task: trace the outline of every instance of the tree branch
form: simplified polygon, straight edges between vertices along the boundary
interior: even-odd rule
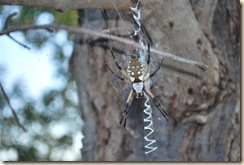
[[[11,34],[6,35],[15,42],[21,46],[27,49],[29,49],[31,48],[26,45],[18,41],[14,38],[11,36],[9,35]]]
[[[3,30],[8,28],[8,23],[10,19],[16,15],[17,15],[17,13],[13,13],[11,14],[6,18],[3,28]],[[22,46],[27,49],[31,49],[29,47],[21,43],[11,36],[9,35],[11,34],[7,34],[8,37],[18,44]]]
[[[64,11],[82,9],[97,8],[110,9],[114,8],[114,6],[119,9],[129,9],[129,8],[132,4],[132,0],[52,0],[54,1],[46,0],[0,0],[0,5],[16,5],[32,7],[37,7],[50,9]],[[145,0],[141,0],[143,1]]]
[[[45,29],[49,31],[57,30],[61,29],[65,30],[78,34],[87,34],[96,37],[100,37],[108,39],[110,38],[113,40],[131,45],[138,48],[141,48],[141,45],[133,41],[127,39],[112,35],[103,33],[98,31],[95,31],[87,29],[74,27],[61,24],[49,24],[47,25],[33,25],[18,27],[14,28],[4,29],[0,32],[0,35],[7,35],[13,32],[20,31],[34,30],[41,29]],[[208,67],[207,65],[196,61],[183,58],[170,53],[159,50],[152,48],[151,49],[151,53],[156,53],[154,54],[160,55],[167,58],[171,58],[172,59],[183,63],[190,64],[196,66],[201,69],[205,71]]]
[[[26,128],[20,123],[16,113],[12,106],[6,93],[5,92],[3,87],[1,83],[0,82],[0,87],[3,94],[6,100],[8,105],[10,108],[15,120],[19,126],[20,127],[26,132],[27,132]]]
[[[3,29],[7,29],[8,27],[8,23],[11,18],[17,15],[17,13],[15,12],[11,14],[7,16],[7,17],[4,24]]]

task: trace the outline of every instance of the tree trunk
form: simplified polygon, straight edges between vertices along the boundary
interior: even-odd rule
[[[141,20],[153,43],[152,47],[162,50],[166,50],[179,56],[207,64],[209,69],[205,72],[195,66],[174,61],[168,58],[164,60],[162,67],[155,77],[158,89],[152,92],[164,94],[158,98],[170,115],[168,124],[153,105],[154,136],[157,141],[158,149],[148,154],[144,154],[145,140],[144,142],[143,104],[144,100],[133,100],[128,119],[128,132],[118,124],[125,105],[119,94],[121,92],[126,99],[127,93],[121,87],[122,82],[118,81],[107,68],[107,63],[115,71],[119,73],[107,48],[111,43],[117,55],[119,51],[128,51],[127,47],[111,41],[86,35],[76,35],[73,52],[70,62],[70,70],[76,82],[79,99],[81,115],[84,122],[83,131],[84,137],[83,141],[82,156],[84,161],[145,161],[149,160],[160,161],[240,161],[240,29],[240,5],[238,1],[226,0],[216,1],[181,0],[177,1],[167,0],[163,1],[147,1],[142,4],[141,13]],[[99,31],[104,29],[117,28],[125,29],[133,25],[132,17],[128,11],[119,11],[114,10],[87,9],[79,11],[79,26]],[[163,57],[152,55],[155,67]],[[114,85],[118,82],[120,88]],[[114,90],[114,86],[118,91]]]

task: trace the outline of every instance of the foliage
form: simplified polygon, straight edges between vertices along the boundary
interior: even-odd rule
[[[13,150],[16,155],[16,158],[8,159],[6,160],[30,161],[45,160],[64,160],[67,152],[74,145],[74,141],[81,129],[81,124],[75,89],[75,85],[68,72],[68,67],[67,65],[69,57],[64,50],[64,45],[70,44],[69,38],[71,34],[64,33],[66,38],[64,42],[60,44],[59,41],[55,40],[55,35],[63,31],[59,31],[52,33],[42,30],[33,30],[23,33],[25,40],[24,44],[31,45],[30,47],[40,50],[47,45],[51,45],[53,49],[52,52],[53,65],[55,65],[56,71],[55,79],[63,80],[59,88],[45,90],[40,98],[32,98],[25,92],[29,90],[23,85],[22,81],[15,82],[11,91],[7,91],[7,94],[19,118],[20,123],[29,131],[25,132],[17,125],[2,93],[0,91],[0,127],[1,131],[0,142],[0,156],[8,153],[8,151]],[[72,11],[61,13],[60,12],[37,8],[19,7],[13,7],[5,6],[0,8],[0,12],[3,20],[8,16],[9,12],[5,12],[9,9],[19,10],[19,15],[9,22],[9,26],[11,27],[35,24],[39,23],[46,18],[47,23],[60,23],[75,26],[76,24],[77,17],[74,11]],[[1,81],[4,80],[4,67],[0,67]],[[75,159],[78,160],[80,155],[74,155]],[[44,15],[49,16],[44,18]]]

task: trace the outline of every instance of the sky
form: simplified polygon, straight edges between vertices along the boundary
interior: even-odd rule
[[[46,89],[57,86],[59,84],[57,79],[54,79],[54,73],[55,69],[51,61],[52,47],[47,45],[43,48],[38,50],[28,45],[31,49],[29,50],[18,44],[11,39],[7,35],[2,35],[0,38],[0,66],[4,67],[5,71],[4,78],[0,78],[1,81],[7,93],[15,80],[23,80],[25,86],[27,86],[28,94],[33,97],[37,97]],[[36,20],[36,24],[44,24],[51,23],[54,19],[51,14],[44,13]],[[3,10],[6,16],[0,16],[0,29],[2,29],[5,17],[11,13],[15,12],[19,12],[19,7],[10,7],[5,7]],[[11,33],[11,36],[21,43],[26,44],[24,36],[21,32]],[[65,40],[59,37],[57,41],[63,41]],[[64,39],[67,40],[67,37]]]
[[[55,76],[56,74],[55,65],[53,62],[53,56],[54,50],[52,44],[47,44],[40,49],[34,48],[27,44],[31,49],[27,49],[15,42],[6,35],[2,35],[0,38],[0,68],[4,68],[4,74],[0,73],[0,81],[4,88],[6,93],[10,93],[12,87],[14,83],[21,81],[21,86],[23,82],[25,92],[25,96],[33,98],[33,100],[37,100],[41,98],[43,93],[51,89],[59,89],[64,85],[61,79],[59,79]],[[70,149],[65,152],[64,157],[61,152],[54,152],[57,154],[50,156],[54,159],[60,160],[60,156],[64,160],[73,160],[77,159],[80,155],[80,148],[82,147],[81,140],[82,136],[81,132],[77,132],[74,136],[74,142]],[[51,38],[56,41],[58,45],[63,45],[63,52],[66,56],[70,56],[72,52],[72,46],[71,42],[67,42],[67,32],[63,31],[59,31]],[[17,156],[15,152],[11,149],[7,151],[0,151],[0,160],[16,160]],[[59,123],[58,125],[53,125],[52,132],[56,134],[56,136],[60,136],[60,134],[64,134],[67,130],[66,126]],[[41,24],[50,23],[50,17],[45,13],[37,20],[36,24]],[[16,32],[10,35],[20,42],[26,44],[23,34],[19,32]],[[37,144],[43,151],[45,151],[45,145],[41,145]],[[0,29],[2,29],[3,23],[1,16],[0,17]],[[68,61],[65,61],[64,65],[68,65]]]
[[[50,87],[54,87],[56,83],[53,77],[54,72],[54,68],[51,62],[50,56],[51,50],[47,48],[40,50],[32,50],[34,49],[29,50],[21,46],[6,36],[0,36],[0,66],[3,66],[5,70],[4,79],[1,78],[2,83],[6,91],[10,90],[11,87],[15,81],[20,79],[24,81],[25,86],[27,86],[27,89],[30,96],[37,97],[41,94],[41,92]],[[23,38],[20,33],[14,35],[15,39],[21,41]]]

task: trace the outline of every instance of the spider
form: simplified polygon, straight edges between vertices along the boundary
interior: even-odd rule
[[[124,70],[122,68],[119,64],[115,57],[115,56],[112,48],[110,44],[110,52],[114,60],[116,65],[120,72],[124,77],[122,77],[111,69],[108,65],[108,67],[111,72],[114,76],[128,84],[132,85],[132,89],[131,89],[126,102],[125,108],[122,115],[120,122],[120,126],[124,121],[124,128],[126,128],[126,120],[127,116],[133,97],[133,95],[136,95],[137,99],[139,97],[143,97],[144,95],[144,91],[152,100],[152,101],[157,108],[160,112],[165,118],[168,122],[168,117],[167,119],[168,114],[164,109],[160,103],[157,97],[153,96],[155,95],[143,84],[156,74],[160,67],[163,61],[163,59],[154,72],[152,72],[146,79],[145,76],[149,70],[150,60],[150,44],[148,44],[147,57],[147,63],[145,69],[143,67],[138,56],[134,53],[130,56],[132,57],[127,68],[127,72]]]

